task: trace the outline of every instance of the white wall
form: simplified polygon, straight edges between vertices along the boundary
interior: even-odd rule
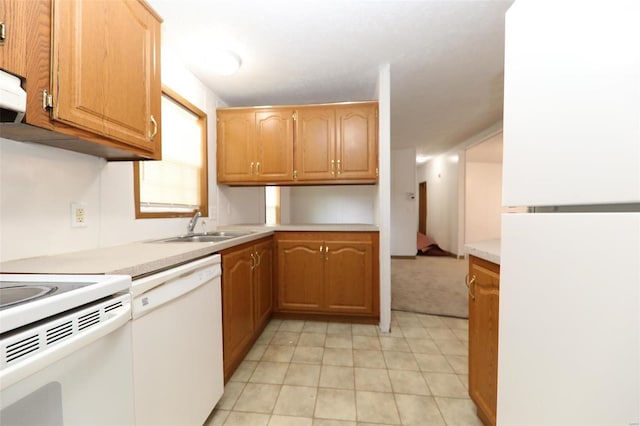
[[[189,218],[163,219],[135,219],[134,212],[133,179],[133,167],[131,162],[109,163],[99,158],[40,145],[12,141],[0,138],[0,261],[81,250],[179,234],[186,230]],[[210,164],[209,169],[209,201],[210,219],[207,226],[212,229],[216,224],[217,189],[215,183],[215,110],[219,101],[215,95],[175,60],[170,53],[163,50],[163,82],[207,113],[209,118],[208,143]],[[86,202],[87,216],[87,228],[72,228],[70,222],[70,202]]]
[[[391,73],[389,63],[380,67],[378,81],[379,121],[378,139],[379,145],[379,183],[377,187],[377,196],[374,206],[374,212],[375,222],[379,228],[380,282],[380,330],[387,333],[390,329],[391,315],[391,251],[390,247],[391,223],[390,203],[391,197],[390,133],[391,117]]]
[[[264,187],[232,187],[221,185],[218,188],[218,222],[220,225],[241,224],[265,224],[265,196]]]
[[[418,167],[418,182],[427,181],[427,234],[437,242],[441,248],[459,256],[464,255],[465,219],[465,150],[469,147],[475,145],[492,137],[501,132],[502,122],[500,121],[459,144],[449,151],[432,159],[426,163]]]
[[[492,163],[466,162],[465,191],[465,243],[493,239],[500,239],[501,217],[502,209],[501,205],[502,191],[502,163]]]
[[[291,187],[289,203],[290,215],[290,223],[355,223],[374,224],[374,206],[377,189],[375,185],[351,185],[349,186],[325,186]]]
[[[418,226],[417,197],[417,190],[416,186],[417,174],[415,163],[416,153],[415,148],[391,150],[391,255],[400,256],[414,256],[416,252],[416,234]]]
[[[455,254],[460,254],[458,243],[459,192],[458,188],[459,176],[459,154],[456,150],[436,157],[418,169],[418,181],[427,181],[427,235],[436,241],[442,249]]]

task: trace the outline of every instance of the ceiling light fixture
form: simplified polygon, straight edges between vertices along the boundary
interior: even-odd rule
[[[207,61],[211,71],[219,75],[227,76],[235,74],[238,70],[242,62],[240,56],[234,52],[227,50],[216,50],[211,52]]]

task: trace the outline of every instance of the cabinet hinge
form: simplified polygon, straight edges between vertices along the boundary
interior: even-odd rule
[[[376,168],[376,177],[379,177],[379,168]]]
[[[297,172],[295,169],[293,172],[293,178],[296,179],[297,179]]]
[[[43,90],[42,99],[42,104],[43,110],[48,111],[53,108],[53,99],[52,95],[48,93],[49,92],[45,89]]]

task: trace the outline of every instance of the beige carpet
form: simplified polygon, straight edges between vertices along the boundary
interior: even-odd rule
[[[391,270],[392,309],[413,312],[468,318],[468,306],[467,291],[464,281],[468,265],[467,260],[450,257],[437,257],[419,256],[414,259],[391,259]]]

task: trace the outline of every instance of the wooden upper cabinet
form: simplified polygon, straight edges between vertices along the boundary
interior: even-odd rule
[[[315,107],[299,108],[297,112],[295,150],[295,158],[296,172],[295,177],[296,181],[319,180],[326,180],[333,179],[335,175],[335,112],[333,108],[323,106]]]
[[[160,59],[160,23],[141,2],[126,0],[92,1],[70,0],[54,0],[53,41],[52,45],[53,61],[52,87],[54,100],[52,118],[75,127],[84,129],[153,153],[160,142],[160,112],[161,84],[157,64]]]
[[[102,157],[111,160],[159,159],[161,155],[161,133],[160,18],[141,0],[0,0],[5,9],[8,22],[6,44],[1,47],[0,66],[24,78],[23,86],[27,93],[27,107],[24,122],[30,126],[15,126],[2,128],[3,137],[20,141],[34,142]],[[17,35],[13,29],[16,23],[21,27]]]
[[[377,135],[377,101],[356,103],[312,105],[292,107],[218,109],[218,182],[232,185],[291,184],[330,184],[377,183],[378,144]]]
[[[269,110],[256,112],[255,120],[256,132],[256,161],[254,174],[255,180],[268,183],[273,182],[290,181],[293,176],[293,110]]]
[[[347,183],[359,182],[364,183],[375,183],[377,179],[377,102],[368,103],[342,104],[299,108],[296,126],[294,178],[297,182],[322,183],[327,181],[337,183],[343,181]]]
[[[237,184],[277,183],[290,182],[293,176],[293,109],[222,109],[217,112],[218,131],[217,150],[217,156],[218,168],[217,175],[219,183]]]
[[[377,104],[365,104],[361,105],[337,108],[336,113],[337,130],[336,135],[336,179],[377,179],[377,159],[378,155],[377,144]]]
[[[36,5],[34,2],[21,0],[0,0],[0,24],[4,26],[4,38],[0,39],[0,69],[4,70],[21,77],[26,77],[26,65],[27,37],[29,32],[25,30],[27,23],[28,16],[33,13]]]
[[[253,170],[251,163],[255,157],[255,135],[254,128],[255,124],[253,111],[238,111],[230,110],[226,111],[218,110],[217,115],[217,172],[218,182],[223,183],[252,180]]]

